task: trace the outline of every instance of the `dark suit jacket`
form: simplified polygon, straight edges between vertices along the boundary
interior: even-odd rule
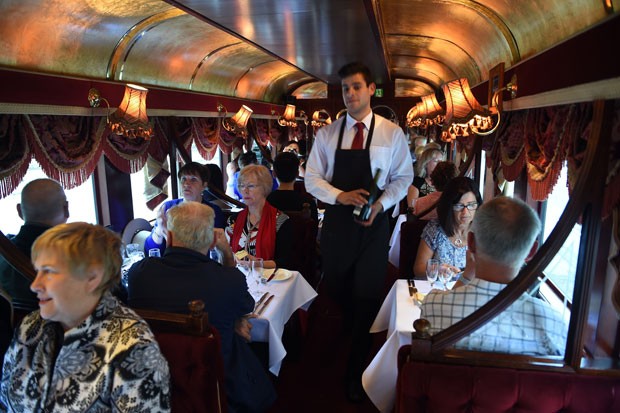
[[[162,257],[148,257],[133,265],[128,273],[128,303],[130,307],[180,313],[188,313],[187,305],[189,301],[199,299],[205,302],[205,310],[208,314],[210,323],[220,331],[227,384],[227,392],[231,411],[237,410],[232,406],[239,406],[238,411],[254,411],[252,406],[264,406],[256,411],[261,411],[274,401],[275,393],[269,379],[249,347],[234,331],[235,320],[253,311],[254,300],[248,291],[245,277],[239,270],[222,266],[205,255],[189,249],[177,247],[168,247]],[[253,386],[262,391],[255,393],[261,400],[251,399],[248,389]]]
[[[267,200],[271,205],[282,211],[302,211],[304,203],[308,203],[310,207],[311,218],[318,222],[318,215],[316,202],[310,194],[300,192],[293,190],[275,190],[268,195]]]
[[[38,301],[35,294],[30,290],[30,286],[31,282],[25,278],[22,274],[15,270],[4,258],[0,256],[0,284],[5,291],[9,294],[14,302],[18,302],[28,308],[34,310],[38,309]],[[31,258],[31,249],[33,242],[50,227],[37,224],[24,224],[17,235],[8,238],[26,255]]]

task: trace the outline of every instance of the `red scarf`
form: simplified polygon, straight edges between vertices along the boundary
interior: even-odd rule
[[[266,260],[273,260],[275,257],[276,225],[278,210],[265,201],[262,211],[256,239],[256,257]],[[231,246],[234,253],[242,249],[239,244],[240,239],[248,217],[248,209],[246,208],[238,214],[235,223],[231,240]],[[247,242],[250,242],[249,237]]]

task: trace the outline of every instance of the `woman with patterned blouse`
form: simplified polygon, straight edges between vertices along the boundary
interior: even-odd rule
[[[292,246],[292,229],[288,220],[289,217],[267,202],[266,198],[272,190],[273,184],[273,179],[269,170],[261,165],[248,165],[241,170],[238,179],[238,188],[247,207],[239,213],[233,226],[227,229],[233,252],[246,250],[250,261],[261,257],[264,262],[264,268],[287,268]]]
[[[426,272],[426,262],[432,258],[438,259],[443,267],[449,269],[456,274],[466,265],[467,239],[467,234],[477,209],[482,203],[482,198],[474,183],[470,178],[462,177],[456,177],[446,185],[438,202],[437,209],[438,220],[430,220],[423,231],[413,269],[416,277],[424,277]]]
[[[16,332],[4,360],[0,390],[0,411],[17,412],[170,412],[169,373],[168,366],[146,322],[112,296],[110,290],[120,282],[121,241],[117,235],[102,227],[85,223],[71,223],[56,226],[46,231],[33,243],[32,258],[37,275],[31,287],[39,299],[39,310],[26,316]]]

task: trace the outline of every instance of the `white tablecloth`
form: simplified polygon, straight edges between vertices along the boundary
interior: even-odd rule
[[[406,221],[406,215],[404,214],[399,215],[393,230],[390,240],[389,261],[393,265],[398,268],[399,267],[400,251],[400,239],[401,224]]]
[[[317,294],[299,272],[292,271],[292,277],[283,281],[272,281],[258,288],[275,296],[258,319],[251,319],[252,325],[251,336],[253,341],[265,342],[269,343],[269,371],[278,376],[282,361],[287,354],[282,342],[282,336],[285,324],[297,309],[307,310]]]
[[[387,330],[387,340],[362,375],[362,384],[368,396],[375,406],[382,412],[389,412],[394,408],[397,377],[397,358],[400,347],[411,342],[411,334],[413,330],[413,322],[420,317],[420,308],[414,304],[409,294],[406,280],[397,280],[386,297],[371,328],[370,332],[375,333]],[[431,289],[429,282],[416,280],[415,284],[420,293],[426,293]]]

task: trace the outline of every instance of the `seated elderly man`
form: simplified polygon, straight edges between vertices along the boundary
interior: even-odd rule
[[[422,306],[422,317],[430,321],[432,334],[447,328],[466,317],[495,297],[503,288],[515,278],[525,261],[535,253],[537,246],[536,240],[541,228],[539,219],[531,208],[521,201],[505,197],[498,197],[482,205],[478,210],[467,238],[469,253],[466,274],[471,281],[450,291],[433,291],[427,295]],[[468,336],[456,343],[455,348],[484,351],[536,355],[559,355],[564,354],[567,328],[561,315],[542,299],[524,294],[502,313]]]
[[[226,388],[230,412],[258,412],[266,410],[275,399],[275,392],[269,378],[255,355],[245,341],[250,339],[248,324],[244,317],[253,312],[254,300],[249,293],[245,276],[235,267],[223,266],[209,258],[209,251],[214,245],[224,252],[225,262],[233,255],[222,230],[214,229],[214,211],[208,206],[194,201],[185,201],[167,211],[167,247],[162,257],[148,257],[133,265],[128,272],[128,303],[130,307],[181,313],[187,312],[188,301],[199,299],[204,301],[209,320],[220,333],[226,378]],[[240,334],[235,333],[235,323]],[[243,323],[247,328],[240,328]]]

